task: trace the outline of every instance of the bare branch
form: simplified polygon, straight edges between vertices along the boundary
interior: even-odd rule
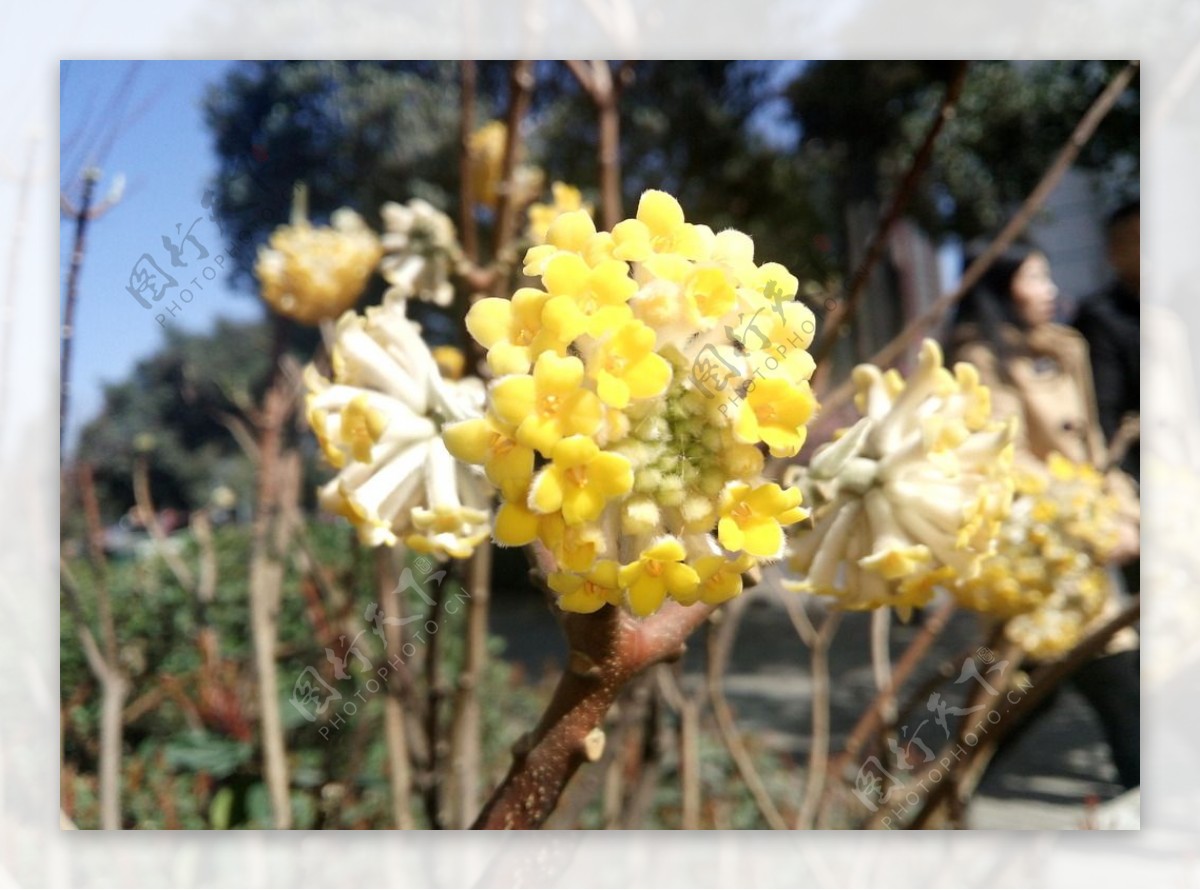
[[[460,96],[460,138],[459,153],[460,193],[460,218],[459,225],[464,255],[473,265],[479,261],[478,234],[475,216],[475,199],[471,171],[471,139],[475,129],[476,68],[474,60],[464,60],[459,63],[461,79]]]
[[[135,458],[133,472],[133,486],[138,515],[151,537],[157,552],[185,591],[194,592],[194,580],[191,572],[186,565],[170,547],[167,537],[158,520],[151,495],[149,479],[149,462],[146,455],[139,455]]]
[[[823,795],[827,774],[831,727],[830,704],[830,682],[828,653],[844,613],[832,608],[826,615],[810,649],[812,685],[812,734],[806,791],[795,824],[795,829],[810,829],[814,827],[819,804]]]
[[[940,106],[909,166],[869,242],[863,257],[852,277],[844,304],[836,319],[830,319],[822,338],[812,351],[815,364],[820,366],[832,351],[839,337],[851,324],[857,312],[871,274],[883,255],[889,233],[910,202],[920,180],[933,156],[933,149],[944,126],[953,117],[966,77],[969,63],[962,61],[956,63],[954,72],[948,83]]]
[[[482,680],[487,660],[487,635],[492,559],[491,541],[484,541],[477,547],[469,565],[468,592],[469,599],[466,608],[465,654],[462,668],[457,680],[451,729],[450,752],[451,785],[449,794],[452,828],[466,828],[479,808],[482,751],[480,734],[482,730],[478,687]]]
[[[710,627],[708,637],[708,662],[706,675],[708,690],[720,735],[761,814],[772,829],[785,831],[788,826],[771,798],[737,729],[732,710],[724,694],[723,679],[741,618],[749,598],[744,594],[729,604],[721,616],[721,620]]]
[[[713,608],[702,605],[685,607],[671,601],[651,617],[641,620],[609,605],[589,615],[560,615],[570,648],[569,663],[538,726],[514,746],[514,764],[472,827],[476,829],[519,829],[540,827],[553,811],[564,788],[581,765],[603,755],[601,723],[616,698],[632,678],[654,664],[681,656],[686,637],[710,616]]]
[[[496,261],[500,261],[503,251],[507,248],[515,233],[518,208],[515,191],[515,175],[522,144],[522,123],[529,110],[534,82],[534,63],[530,61],[517,61],[512,64],[510,80],[510,94],[507,118],[506,140],[500,190],[496,214],[497,220],[493,245],[493,255]]]
[[[384,704],[385,733],[393,813],[396,827],[403,830],[412,829],[414,825],[411,808],[412,777],[406,731],[406,715],[396,695],[389,695]],[[400,652],[403,642],[399,623],[402,619],[399,593],[395,580],[395,567],[396,551],[383,547],[375,549],[376,594],[384,616],[385,640],[388,651]]]

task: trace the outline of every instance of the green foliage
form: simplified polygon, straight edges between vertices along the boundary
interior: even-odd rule
[[[106,577],[120,643],[120,664],[132,687],[126,710],[147,695],[161,700],[125,725],[123,814],[131,828],[265,828],[272,824],[257,733],[253,653],[248,628],[247,573],[250,556],[250,528],[232,524],[215,530],[219,580],[214,600],[204,613],[157,556],[110,563]],[[279,693],[287,735],[295,827],[303,828],[384,828],[393,825],[383,726],[384,689],[372,693],[366,684],[375,674],[350,659],[350,680],[327,679],[347,700],[361,704],[340,729],[321,735],[328,722],[308,723],[290,703],[293,681],[308,667],[327,670],[325,644],[319,639],[297,569],[288,566],[279,618]],[[97,785],[100,696],[82,653],[75,614],[64,604],[60,629],[61,697],[67,707],[64,724],[64,801],[80,828],[95,828],[99,823]],[[512,742],[536,721],[548,694],[502,660],[503,641],[490,639],[491,658],[481,682],[484,785],[497,783],[509,766]],[[372,556],[355,545],[353,532],[343,523],[308,523],[304,529],[314,553],[349,600],[339,608],[322,599],[327,621],[362,625],[363,612],[375,599]],[[453,690],[461,672],[466,598],[456,581],[446,578],[446,608],[436,636],[445,688]],[[69,564],[83,591],[85,621],[94,629],[98,626],[94,609],[96,576],[86,562],[77,559]],[[207,625],[220,640],[219,686],[206,673],[197,638]],[[391,656],[369,631],[358,642],[374,669]],[[185,562],[194,567],[199,553],[189,533],[175,535]],[[232,707],[224,712],[207,705],[205,695],[223,689],[232,694]],[[407,614],[424,614],[429,607],[410,587],[404,606]],[[420,680],[427,648],[419,643],[409,665]],[[450,725],[451,697],[446,696],[441,713],[444,727]],[[422,825],[425,814],[414,800],[414,820]]]
[[[1085,112],[1123,63],[1086,62],[971,62],[954,118],[944,128],[912,209],[931,232],[952,232],[966,239],[996,230],[1011,211],[1032,189]],[[827,163],[837,185],[836,201],[879,200],[899,182],[936,113],[955,64],[947,62],[876,62],[812,62],[786,90],[794,115],[802,128],[801,163]],[[1103,123],[1080,157],[1080,166],[1103,173],[1110,203],[1136,195],[1138,183],[1140,101],[1136,81]]]

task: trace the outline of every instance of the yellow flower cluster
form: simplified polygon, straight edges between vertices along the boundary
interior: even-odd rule
[[[752,240],[740,232],[687,223],[676,199],[661,191],[646,191],[634,216],[604,233],[582,209],[559,214],[548,227],[545,243],[526,252],[525,273],[540,278],[541,287],[520,288],[510,299],[485,298],[471,308],[466,326],[486,351],[494,379],[485,416],[445,428],[445,442],[456,458],[482,466],[503,497],[493,534],[499,544],[516,547],[539,541],[558,566],[547,578],[564,610],[586,613],[614,603],[643,616],[655,612],[668,597],[682,604],[721,602],[741,592],[741,574],[757,562],[782,555],[785,527],[804,518],[799,491],[765,481],[763,445],[776,457],[797,454],[816,405],[807,382],[814,366],[806,351],[815,328],[811,312],[791,299],[798,282],[781,265],[754,263]]]
[[[895,370],[884,373],[872,365],[861,365],[852,373],[861,420],[835,440],[818,449],[807,469],[797,474],[816,506],[814,527],[801,529],[792,537],[789,567],[804,578],[794,588],[837,598],[842,608],[863,610],[892,605],[904,615],[930,600],[936,587],[978,574],[983,558],[995,550],[995,539],[1013,501],[1013,424],[993,420],[989,394],[973,365],[959,363],[952,372],[944,367],[941,350],[933,340],[923,342],[916,369],[906,382]]]
[[[584,209],[591,216],[592,208],[583,202],[580,190],[573,186],[557,181],[552,184],[552,204],[532,203],[528,210],[528,236],[535,245],[544,244],[551,224],[560,214]]]
[[[489,121],[470,136],[468,153],[469,165],[472,187],[475,199],[487,207],[495,207],[501,178],[507,133],[507,126],[502,121]]]
[[[308,390],[306,415],[326,459],[339,473],[318,491],[321,506],[346,518],[358,528],[360,540],[368,546],[392,545],[401,539],[411,548],[445,558],[466,558],[489,533],[490,488],[480,474],[454,460],[441,437],[440,424],[481,416],[484,394],[481,381],[473,377],[451,382],[443,376],[417,325],[406,317],[404,300],[387,299],[382,306],[368,308],[363,316],[349,311],[338,320],[332,354],[333,380],[326,379],[311,364],[304,373]]]
[[[1090,623],[1101,614],[1110,593],[1107,573],[1102,567],[1118,538],[1118,501],[1105,487],[1105,477],[1090,465],[1074,463],[1056,454],[1050,456],[1046,475],[1023,472],[1017,477],[1017,497],[999,535],[997,552],[988,557],[975,577],[960,580],[952,589],[960,604],[1006,621],[1005,634],[1036,658],[1049,658],[1073,648]]]
[[[499,203],[502,186],[503,169],[508,129],[503,121],[489,121],[473,133],[469,141],[468,156],[472,188],[475,200],[494,211]],[[544,175],[540,168],[526,164],[519,164],[514,168],[513,183],[513,199],[518,206],[523,206],[533,199],[544,187]]]
[[[382,249],[379,239],[353,211],[343,208],[332,214],[330,226],[316,227],[305,221],[278,227],[272,234],[267,245],[259,249],[254,271],[260,283],[262,297],[277,313],[311,326],[338,316],[357,301],[380,260]]]

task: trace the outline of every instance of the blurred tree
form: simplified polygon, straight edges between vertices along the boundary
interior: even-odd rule
[[[457,148],[458,90],[454,63],[439,62],[253,62],[237,67],[221,84],[211,87],[204,108],[220,163],[216,184],[216,210],[226,228],[235,281],[253,288],[252,271],[256,250],[274,227],[289,220],[294,183],[307,183],[310,218],[320,220],[342,205],[358,210],[375,229],[380,227],[378,208],[385,201],[422,197],[444,210],[453,208],[458,168],[449,162]]]
[[[931,233],[952,232],[966,239],[997,229],[1009,211],[1029,193],[1085,111],[1123,62],[1078,61],[1013,63],[972,62],[956,113],[939,139],[930,169],[911,211]],[[953,62],[820,62],[810,64],[786,89],[792,112],[802,131],[800,154],[802,164],[823,164],[836,175],[838,199],[846,204],[864,200],[878,202],[901,178],[939,103]],[[1140,99],[1136,81],[1082,152],[1079,165],[1102,174],[1110,203],[1137,194],[1139,165]]]
[[[133,504],[132,473],[135,456],[141,448],[152,449],[151,482],[157,507],[191,508],[205,504],[216,486],[225,485],[239,492],[253,491],[253,468],[222,419],[226,415],[241,416],[244,410],[257,402],[257,389],[265,376],[269,350],[269,332],[265,324],[237,324],[221,320],[210,334],[188,334],[168,327],[166,344],[155,354],[139,362],[127,380],[106,387],[103,412],[82,431],[78,457],[93,464],[104,520],[113,521]]]

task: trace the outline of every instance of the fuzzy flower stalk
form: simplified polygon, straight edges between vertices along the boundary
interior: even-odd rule
[[[853,371],[857,408],[863,417],[836,439],[817,450],[808,468],[795,474],[814,502],[814,524],[796,531],[790,544],[789,565],[800,578],[793,588],[836,598],[840,607],[862,611],[891,605],[906,618],[912,608],[928,603],[937,587],[978,576],[985,558],[996,550],[996,537],[1013,501],[1013,422],[999,422],[992,417],[989,393],[972,364],[958,363],[952,371],[944,367],[941,350],[933,340],[924,341],[915,371],[906,381],[895,371],[884,372],[872,365],[861,365]]]
[[[1117,541],[1119,502],[1106,488],[1104,475],[1090,465],[1074,463],[1055,453],[1048,461],[1045,473],[1019,472],[1013,509],[1001,527],[997,551],[983,561],[980,571],[973,577],[960,580],[952,589],[958,603],[1004,622],[1005,636],[1036,659],[1054,658],[1072,649],[1102,616],[1110,598],[1109,578],[1104,566]]]
[[[314,226],[304,219],[277,228],[271,235],[267,245],[259,249],[254,272],[260,283],[262,298],[278,313],[306,325],[315,325],[324,320],[335,318],[354,305],[363,292],[380,259],[382,248],[378,238],[354,211],[344,208],[334,211],[329,226]]]
[[[485,350],[492,374],[485,416],[446,427],[445,442],[452,455],[480,468],[501,493],[494,537],[501,546],[539,545],[553,560],[546,580],[564,611],[589,614],[611,604],[644,618],[667,603],[716,605],[741,593],[743,572],[783,554],[784,529],[806,517],[798,488],[784,488],[763,478],[764,452],[787,458],[798,453],[816,405],[808,383],[814,366],[806,350],[815,329],[812,314],[792,299],[798,282],[779,264],[755,264],[752,239],[734,230],[719,232],[686,221],[677,200],[661,191],[646,191],[634,216],[604,233],[582,209],[559,214],[547,228],[545,242],[527,251],[524,272],[539,279],[540,286],[519,288],[510,299],[488,298],[473,305],[466,326]]]
[[[404,301],[391,298],[359,315],[349,311],[338,320],[331,354],[333,377],[327,380],[312,364],[305,371],[307,417],[326,459],[338,472],[319,492],[320,505],[352,522],[366,546],[393,545],[399,541],[416,550],[440,557],[466,559],[489,534],[491,491],[481,473],[454,460],[441,437],[443,426],[481,416],[484,391],[479,379],[446,380],[421,336],[419,326],[406,317]]]

